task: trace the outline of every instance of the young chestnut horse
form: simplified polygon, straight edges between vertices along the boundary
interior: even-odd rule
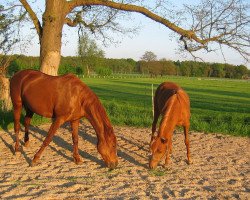
[[[90,88],[74,75],[70,74],[61,76],[50,76],[35,70],[24,70],[17,73],[11,78],[10,85],[10,92],[14,110],[14,129],[16,136],[15,152],[20,151],[19,139],[20,121],[22,106],[26,109],[25,124],[25,146],[27,146],[29,142],[29,127],[31,119],[34,113],[49,118],[54,118],[46,137],[41,147],[34,157],[31,164],[36,164],[45,148],[51,141],[58,128],[65,122],[70,122],[72,128],[73,150],[73,155],[75,163],[78,164],[82,163],[78,150],[78,129],[80,118],[85,117],[88,119],[94,128],[98,139],[97,148],[103,159],[109,168],[115,168],[118,163],[117,151],[116,146],[117,141],[110,122],[105,111],[98,98],[90,89]]]
[[[191,163],[190,157],[189,142],[188,133],[190,125],[190,102],[188,96],[184,90],[174,83],[170,82],[165,82],[160,84],[155,93],[154,102],[154,119],[152,125],[152,135],[150,144],[150,148],[152,155],[149,165],[150,168],[155,168],[166,153],[165,166],[169,163],[170,157],[171,152],[172,154],[172,136],[176,125],[184,126],[185,143],[187,151],[187,155],[188,163]],[[156,137],[154,135],[156,128],[157,123],[160,113],[162,117],[158,134]]]

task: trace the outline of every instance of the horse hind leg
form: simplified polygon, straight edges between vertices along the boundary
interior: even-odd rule
[[[83,163],[80,157],[78,149],[78,134],[79,124],[79,120],[74,120],[76,121],[71,121],[72,132],[73,148],[73,152],[74,162],[77,164],[81,164]]]
[[[18,103],[13,103],[14,113],[13,111],[14,117],[14,129],[16,138],[15,147],[15,153],[20,152],[20,142],[19,138],[20,126],[20,120],[22,108],[22,103],[20,102]]]
[[[28,147],[29,145],[29,129],[30,123],[34,113],[30,110],[27,108],[26,109],[26,113],[24,121],[25,131],[25,135],[24,139],[25,145],[23,146]]]
[[[188,134],[189,130],[189,126],[191,125],[187,124],[189,125],[185,125],[184,128],[185,142],[187,154],[187,163],[190,164],[192,163],[190,156],[190,151],[189,136]]]

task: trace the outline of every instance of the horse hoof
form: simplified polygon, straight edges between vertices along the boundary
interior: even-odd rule
[[[78,165],[82,165],[83,163],[83,161],[74,162]]]
[[[168,161],[165,161],[164,167],[167,167],[172,164],[172,161],[170,160],[166,160]]]
[[[33,167],[38,165],[38,162],[33,160],[32,161],[30,164],[30,167]]]
[[[21,151],[19,150],[15,150],[15,155],[20,155],[21,153]]]
[[[163,168],[167,169],[171,168],[171,163],[167,163],[166,165],[166,162],[163,166]]]
[[[189,165],[193,163],[192,160],[187,160],[187,164]]]
[[[29,141],[25,142],[24,146],[27,147],[29,147]]]
[[[15,148],[15,152],[14,150],[15,155],[19,155],[21,152],[20,146],[19,148]]]
[[[74,160],[75,164],[79,165],[83,164],[83,162],[80,158],[76,159],[74,157]]]

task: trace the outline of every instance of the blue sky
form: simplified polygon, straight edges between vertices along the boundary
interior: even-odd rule
[[[185,56],[179,53],[176,38],[171,38],[170,35],[172,31],[162,25],[151,20],[139,14],[133,14],[133,20],[126,22],[125,21],[126,25],[135,24],[140,24],[140,29],[136,35],[131,38],[125,36],[121,38],[115,39],[121,42],[117,45],[113,45],[111,44],[107,47],[103,46],[101,42],[97,41],[99,45],[105,52],[105,56],[108,58],[132,58],[135,60],[139,60],[142,55],[147,51],[151,51],[155,53],[158,59],[164,58],[172,60],[189,60],[193,58],[188,54]],[[76,55],[77,43],[78,38],[77,33],[77,29],[65,26],[63,31],[62,48],[62,56],[72,56]],[[242,64],[247,65],[250,69],[250,63],[246,63],[236,52],[225,49],[224,54],[225,54],[226,62],[237,65]],[[216,53],[201,53],[197,54],[205,61],[210,62],[225,62],[222,55],[219,51]],[[30,55],[39,56],[39,46],[38,41],[36,36],[28,49],[27,47],[26,55]],[[197,0],[181,0],[179,2],[180,6],[182,2],[192,4],[193,2],[197,2]],[[117,36],[114,34],[112,35],[115,37]]]

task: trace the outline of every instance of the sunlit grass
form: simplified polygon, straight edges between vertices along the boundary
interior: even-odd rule
[[[191,105],[191,130],[205,132],[209,133],[213,132],[244,136],[250,136],[250,82],[239,80],[215,79],[204,79],[180,77],[163,77],[154,79],[152,78],[130,78],[126,77],[114,78],[84,78],[82,79],[98,96],[102,102],[111,120],[112,124],[139,127],[150,127],[152,122],[152,92],[151,88],[153,83],[154,92],[158,85],[164,81],[172,81],[177,83],[186,90],[190,97]],[[2,129],[13,128],[13,121],[12,112],[6,112],[0,111],[0,126]],[[46,119],[36,115],[32,120],[32,125],[38,125],[42,123],[50,122],[50,119]],[[24,117],[22,113],[22,122]]]
[[[113,124],[140,127],[150,127],[152,122],[152,92],[151,88],[153,83],[154,91],[155,91],[158,85],[164,81],[172,81],[177,83],[186,90],[190,97],[191,103],[191,130],[211,133],[212,132],[229,134],[233,135],[250,136],[250,93],[249,89],[250,83],[246,81],[221,79],[204,79],[180,77],[166,77],[157,79],[147,78],[121,78],[117,79],[111,78],[107,79],[99,78],[84,78],[83,80],[99,97],[103,103]]]

